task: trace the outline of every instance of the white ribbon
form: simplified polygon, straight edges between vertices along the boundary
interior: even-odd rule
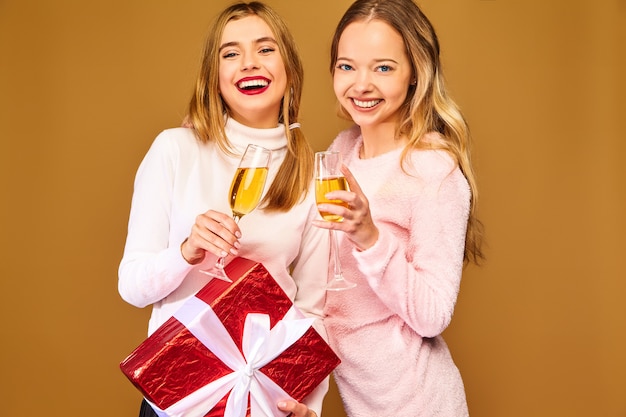
[[[158,415],[164,417],[202,417],[209,411],[230,391],[225,408],[224,417],[245,417],[248,403],[248,392],[250,396],[251,417],[285,416],[289,414],[278,409],[276,405],[278,401],[291,398],[284,390],[259,370],[278,356],[301,337],[313,323],[314,319],[305,317],[293,306],[271,330],[268,314],[251,313],[246,316],[243,333],[242,344],[243,356],[220,320],[210,306],[196,297],[192,297],[173,315],[219,359],[233,371],[197,390],[166,409],[162,410],[152,403],[150,404]]]

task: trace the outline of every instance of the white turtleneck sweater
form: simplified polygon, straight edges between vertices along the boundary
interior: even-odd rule
[[[209,252],[199,265],[189,265],[181,255],[180,245],[189,235],[196,216],[210,209],[230,214],[228,191],[242,153],[250,142],[272,149],[272,158],[265,190],[269,188],[286,154],[287,141],[283,125],[270,129],[256,129],[245,126],[229,118],[226,124],[226,135],[239,154],[233,157],[225,155],[215,143],[201,143],[189,128],[168,129],[159,134],[144,158],[136,174],[125,248],[119,268],[118,292],[126,302],[138,307],[153,306],[147,334],[151,334],[162,324],[189,298],[205,285],[211,278],[198,271],[213,265],[217,258]],[[262,263],[299,309],[307,316],[322,318],[328,258],[328,232],[311,225],[311,221],[318,216],[313,193],[309,192],[304,200],[287,212],[269,213],[257,208],[238,222],[242,233],[239,255]],[[320,415],[322,401],[327,389],[327,380],[307,398],[305,403]],[[325,333],[318,319],[315,327],[325,338]]]

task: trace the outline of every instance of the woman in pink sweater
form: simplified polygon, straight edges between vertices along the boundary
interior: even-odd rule
[[[411,0],[357,0],[347,11],[338,25],[332,44],[331,61],[334,89],[343,113],[354,121],[356,126],[339,134],[329,149],[341,152],[345,164],[344,171],[351,190],[328,193],[327,198],[347,201],[348,208],[337,205],[319,205],[318,209],[343,216],[342,223],[315,221],[316,226],[340,231],[340,257],[345,278],[356,283],[356,288],[327,294],[325,321],[331,344],[343,361],[334,374],[347,412],[350,417],[397,416],[467,417],[468,412],[462,378],[441,335],[451,321],[465,262],[478,262],[482,257],[480,245],[481,227],[475,216],[476,184],[470,160],[468,127],[457,106],[447,94],[441,70],[438,40],[430,22]]]

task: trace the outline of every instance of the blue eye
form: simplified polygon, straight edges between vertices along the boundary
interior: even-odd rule
[[[392,68],[390,66],[386,65],[382,65],[378,67],[378,71],[383,72],[388,72],[392,70]]]
[[[261,53],[266,54],[270,53],[275,51],[275,49],[267,47],[268,48],[262,48],[260,51]]]
[[[229,52],[231,53],[227,53],[222,56],[222,57],[226,59],[229,58],[235,57],[237,54],[234,52]]]
[[[338,66],[337,64],[337,69],[339,69],[345,71],[349,71],[353,69],[352,66],[351,66],[347,64],[339,64]]]

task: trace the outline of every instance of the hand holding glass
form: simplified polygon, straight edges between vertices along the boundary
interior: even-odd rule
[[[271,157],[271,151],[260,146],[249,144],[245,150],[231,184],[229,193],[230,203],[234,221],[238,223],[241,218],[255,209],[259,202],[263,193]],[[211,269],[199,271],[211,276],[229,282],[233,281],[228,277],[224,271],[225,263],[225,257],[220,257]]]
[[[340,200],[328,200],[325,195],[331,191],[342,190],[349,190],[347,182],[341,171],[342,160],[340,152],[319,152],[315,154],[315,184],[316,200],[317,204],[331,204],[342,205],[347,207],[347,203]],[[333,278],[327,283],[326,290],[337,291],[353,288],[357,285],[343,278],[339,257],[337,236],[332,229],[329,229],[331,244],[331,254],[334,266]],[[343,221],[343,217],[338,215],[322,211],[320,211],[320,215],[327,221],[335,222],[339,222]]]

